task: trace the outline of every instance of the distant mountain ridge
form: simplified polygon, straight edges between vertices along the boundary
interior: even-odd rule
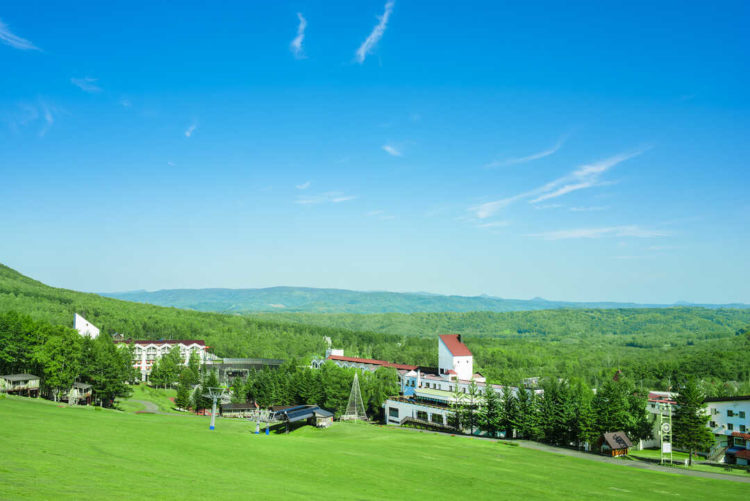
[[[105,296],[130,301],[202,311],[243,313],[260,312],[358,313],[412,313],[485,311],[496,312],[527,311],[558,309],[580,309],[665,308],[679,305],[625,303],[613,302],[580,302],[552,301],[537,297],[529,300],[501,298],[483,295],[475,296],[442,295],[429,293],[406,293],[280,286],[271,288],[243,289],[209,288],[205,289],[174,289],[149,292],[143,290],[100,294]],[[709,308],[750,308],[747,304],[691,304],[680,302],[679,306],[697,306]]]

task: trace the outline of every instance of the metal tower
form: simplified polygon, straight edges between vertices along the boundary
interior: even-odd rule
[[[367,420],[358,380],[358,373],[355,373],[347,406],[346,413],[341,416],[340,420]]]

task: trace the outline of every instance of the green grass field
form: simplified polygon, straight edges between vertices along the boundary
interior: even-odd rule
[[[73,408],[45,401],[10,397],[0,401],[0,420],[3,436],[0,446],[0,499],[95,498],[179,498],[210,497],[214,499],[263,497],[267,499],[313,497],[340,499],[598,499],[662,499],[671,497],[725,499],[744,499],[750,490],[747,484],[646,471],[526,449],[483,440],[359,424],[336,423],[328,431],[304,427],[286,435],[253,435],[247,421],[218,420],[216,431],[208,431],[208,418],[130,413],[81,407]]]
[[[133,394],[128,399],[119,400],[117,403],[118,408],[127,412],[132,412],[143,411],[146,407],[138,400],[153,402],[161,412],[179,413],[181,412],[173,410],[174,404],[170,399],[176,397],[176,390],[172,389],[163,389],[151,388],[144,384],[133,386]]]

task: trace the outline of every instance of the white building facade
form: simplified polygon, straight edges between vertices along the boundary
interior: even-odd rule
[[[710,416],[709,427],[714,435],[716,444],[708,457],[715,457],[720,461],[732,464],[745,465],[750,464],[750,395],[746,396],[706,398],[705,402],[708,406],[707,410]]]
[[[131,344],[134,346],[133,351],[133,367],[137,369],[141,374],[141,381],[147,381],[154,363],[172,350],[174,346],[179,346],[182,364],[187,366],[191,353],[198,353],[201,364],[205,364],[207,360],[207,347],[203,340],[162,340],[158,341],[142,340],[127,340],[125,341],[116,341],[116,344],[127,346]]]

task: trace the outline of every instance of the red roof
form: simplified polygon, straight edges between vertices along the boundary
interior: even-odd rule
[[[456,334],[447,334],[439,336],[440,340],[442,341],[453,356],[472,356],[472,354],[468,348],[461,342],[460,335]]]
[[[446,370],[446,374],[455,375],[457,374],[455,370],[451,369],[450,368],[447,372]]]
[[[163,344],[183,344],[188,345],[197,344],[205,347],[205,340],[125,340],[123,341],[114,341],[114,343],[123,343],[128,344],[132,343],[140,345],[145,345],[154,344],[158,345]]]
[[[750,440],[750,434],[746,433],[738,432],[734,431],[736,432],[732,432],[732,436],[735,437],[737,437],[745,439]]]
[[[736,453],[735,452],[735,457],[738,458],[750,460],[750,449],[745,449],[747,450],[741,450]]]
[[[419,366],[413,365],[403,364],[399,364],[381,360],[371,359],[367,359],[354,357],[350,357],[335,355],[329,355],[328,360],[334,360],[345,361],[359,363],[374,365],[377,365],[385,367],[392,367],[397,369],[412,370],[416,369]]]

